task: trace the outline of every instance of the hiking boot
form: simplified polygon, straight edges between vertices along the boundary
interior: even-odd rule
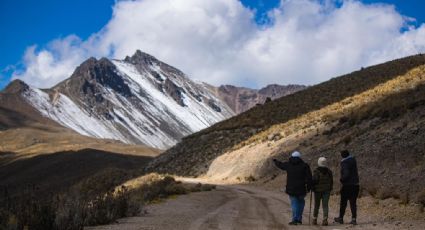
[[[298,225],[298,222],[296,221],[292,221],[287,224],[291,225]]]
[[[315,225],[317,225],[317,219],[313,219],[313,220],[312,224]]]
[[[327,219],[323,219],[322,224],[322,226],[328,226],[328,222]]]
[[[343,218],[337,217],[338,218],[334,218],[334,222],[336,223],[343,224]]]
[[[353,225],[357,225],[356,219],[354,217],[349,224]]]

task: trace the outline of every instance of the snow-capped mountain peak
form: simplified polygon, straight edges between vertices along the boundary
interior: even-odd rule
[[[69,78],[48,90],[30,88],[23,95],[27,101],[45,116],[84,135],[105,138],[117,139],[127,143],[139,143],[158,148],[165,149],[173,145],[183,137],[213,124],[234,115],[233,111],[215,95],[213,91],[204,84],[193,82],[179,70],[160,61],[154,57],[138,50],[134,55],[123,60],[111,60],[104,58],[99,60],[91,58],[82,63]]]

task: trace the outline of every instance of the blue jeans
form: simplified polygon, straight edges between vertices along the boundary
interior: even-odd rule
[[[290,197],[292,212],[292,221],[295,221],[302,222],[302,216],[305,204],[305,199],[304,201],[305,195],[301,195],[303,196],[288,196]]]

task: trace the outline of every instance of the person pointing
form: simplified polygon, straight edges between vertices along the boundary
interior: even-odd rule
[[[309,165],[302,160],[300,152],[294,151],[288,161],[282,162],[276,159],[273,159],[274,164],[280,169],[287,172],[287,177],[286,192],[289,196],[291,202],[292,214],[292,221],[288,224],[295,225],[302,224],[302,216],[305,204],[305,197],[307,193],[311,190],[312,180],[312,174]]]

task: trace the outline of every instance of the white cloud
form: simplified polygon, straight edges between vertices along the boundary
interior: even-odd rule
[[[23,59],[23,64],[27,67],[24,71],[17,70],[13,72],[12,79],[19,78],[32,85],[43,88],[44,87],[50,87],[70,76],[76,67],[88,54],[83,47],[80,39],[74,35],[70,35],[62,39],[57,39],[50,42],[45,49],[37,50],[37,46],[28,47],[25,52]]]
[[[28,48],[23,59],[26,70],[14,72],[13,77],[23,79],[31,84],[42,87],[49,87],[70,76],[74,68],[89,56],[121,58],[134,53],[136,49],[140,49],[182,70],[190,76],[216,85],[231,84],[259,87],[272,83],[289,84],[289,83],[314,84],[360,68],[392,59],[425,51],[425,25],[416,28],[408,24],[413,20],[399,14],[392,5],[378,4],[366,4],[352,0],[343,1],[341,6],[337,6],[336,1],[282,0],[280,6],[268,13],[273,23],[264,27],[255,24],[253,12],[236,0],[141,0],[137,1],[119,1],[115,4],[112,17],[105,27],[84,42],[74,35],[52,41],[46,48],[38,50],[33,47]]]

